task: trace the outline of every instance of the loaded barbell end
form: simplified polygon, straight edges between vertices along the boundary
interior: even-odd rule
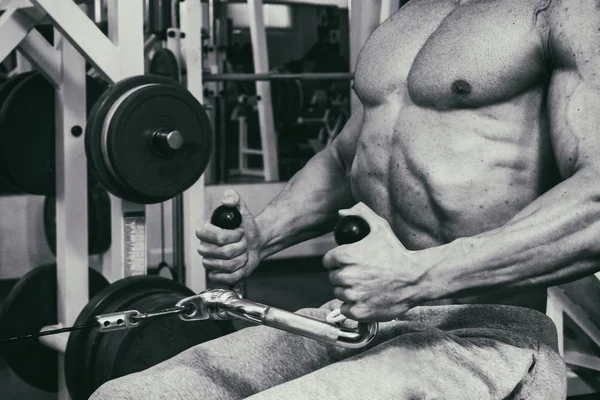
[[[185,144],[184,138],[180,131],[176,130],[159,130],[153,134],[152,138],[154,147],[158,151],[163,153],[165,152],[174,151],[180,149]]]

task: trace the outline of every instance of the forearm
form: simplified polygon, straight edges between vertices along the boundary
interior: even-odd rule
[[[261,259],[300,242],[316,237],[331,231],[337,220],[337,213],[339,209],[346,208],[354,204],[350,188],[350,184],[347,167],[335,149],[331,147],[325,149],[312,158],[303,169],[296,174],[287,184],[283,190],[256,218],[261,234],[262,247]]]
[[[537,199],[502,227],[476,236],[458,239],[446,245],[425,250],[429,253],[432,264],[423,277],[428,299],[455,297],[462,295],[474,295],[498,288],[537,286],[550,286],[582,277],[599,270],[600,248],[598,239],[600,235],[600,192],[596,187],[598,174],[580,171]]]

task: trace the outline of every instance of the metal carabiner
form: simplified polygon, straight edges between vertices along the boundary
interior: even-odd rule
[[[182,299],[177,303],[176,307],[188,307],[189,311],[179,314],[180,318],[185,321],[212,320],[221,320],[239,318],[257,324],[268,326],[327,343],[346,348],[362,348],[374,339],[378,331],[378,323],[358,323],[357,328],[348,328],[332,324],[310,317],[301,315],[276,308],[242,298],[234,291],[219,289],[205,291],[197,295]]]

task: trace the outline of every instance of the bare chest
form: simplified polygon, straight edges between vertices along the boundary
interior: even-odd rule
[[[400,93],[408,93],[410,102],[423,107],[438,109],[475,108],[508,100],[547,78],[538,18],[542,7],[538,0],[472,0],[459,4],[452,0],[413,0],[374,32],[362,49],[356,67],[355,91],[366,107],[384,103]]]

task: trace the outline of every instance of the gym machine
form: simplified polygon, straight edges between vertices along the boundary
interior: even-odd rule
[[[45,78],[55,89],[55,159],[50,168],[42,171],[54,185],[43,182],[55,197],[56,245],[56,264],[36,268],[24,276],[11,291],[0,313],[0,336],[6,362],[21,378],[41,389],[58,392],[60,398],[84,398],[105,381],[155,364],[191,346],[231,332],[231,320],[236,318],[289,331],[339,346],[360,347],[367,345],[377,334],[377,323],[365,323],[349,328],[311,319],[244,299],[231,290],[206,290],[205,272],[195,251],[194,228],[204,222],[203,174],[211,154],[212,132],[202,103],[203,98],[202,39],[198,21],[202,21],[201,0],[189,0],[179,3],[182,52],[186,70],[185,87],[169,78],[144,73],[143,0],[107,0],[108,38],[86,15],[84,7],[71,0],[0,0],[0,34],[9,39],[0,43],[0,58],[4,58],[16,47],[39,72],[35,79]],[[183,228],[187,286],[164,278],[147,276],[146,225],[146,206],[166,201],[182,194],[186,221]],[[88,164],[95,178],[110,194],[111,244],[104,261],[101,274],[88,266]],[[86,60],[109,86],[95,101],[89,112],[86,102]],[[338,226],[339,244],[359,239],[369,231],[349,221]],[[55,25],[53,45],[33,28],[43,18]],[[157,331],[164,335],[165,329],[172,333],[172,341],[156,340]],[[225,210],[235,221],[235,210]],[[179,314],[178,320],[166,317]],[[255,8],[263,3],[254,0]]]

